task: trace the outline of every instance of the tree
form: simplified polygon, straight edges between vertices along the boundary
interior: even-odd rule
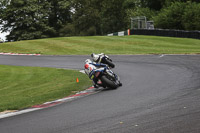
[[[72,24],[74,25],[74,28],[77,35],[103,35],[108,33],[115,32],[120,30],[124,30],[126,26],[125,19],[126,16],[124,7],[123,6],[124,0],[112,0],[108,1],[104,0],[74,0],[73,9],[74,9],[73,20]],[[71,28],[69,29],[74,29],[71,27],[73,26],[68,24]]]
[[[132,8],[134,9],[129,9],[126,11],[127,13],[128,18],[140,16],[146,16],[148,20],[152,20],[152,19],[156,14],[157,12],[148,8]],[[129,20],[130,22],[130,19]]]
[[[199,29],[200,16],[199,15],[199,0],[130,0],[61,0],[33,0],[29,1],[25,0],[1,0],[0,7],[0,24],[4,24],[3,25],[2,31],[11,31],[7,39],[10,40],[22,40],[42,38],[49,37],[66,36],[79,35],[105,35],[105,34],[119,31],[129,29],[130,21],[130,17],[139,16],[146,16],[148,20],[153,18],[155,23],[155,27],[169,29],[183,29],[192,30]]]
[[[49,25],[50,27],[54,27],[54,28],[57,32],[55,36],[58,36],[59,35],[58,31],[67,23],[71,22],[72,21],[71,14],[72,16],[71,7],[72,1],[70,0],[47,0],[50,5],[49,11],[48,22],[49,20]]]
[[[155,27],[159,28],[168,29],[176,29],[183,30],[184,28],[183,24],[182,23],[182,17],[185,10],[184,10],[187,4],[182,2],[176,2],[174,3],[170,6],[163,9],[162,9],[158,15],[154,17]]]
[[[162,8],[167,7],[174,3],[175,2],[184,2],[184,3],[189,1],[192,2],[200,2],[199,0],[139,0],[140,2],[140,7],[147,8],[158,11],[160,11]]]
[[[13,0],[5,7],[4,5],[4,8],[0,8],[1,10],[1,20],[2,24],[4,21],[3,31],[7,31],[10,30],[10,35],[7,36],[9,41],[12,40],[24,40],[42,38],[59,36],[59,31],[67,22],[71,22],[71,13],[70,15],[71,6],[69,0],[33,0],[29,1],[25,0]]]
[[[160,11],[158,10],[162,9],[163,6],[165,2],[165,0],[140,0],[141,4],[142,7],[146,8],[149,7],[147,8],[155,10]]]
[[[6,37],[8,41],[15,40],[24,40],[42,38],[47,37],[51,37],[51,35],[55,33],[55,31],[52,27],[48,26],[48,14],[49,14],[48,10],[50,6],[46,0],[33,0],[29,1],[23,0],[14,0],[16,1],[11,1],[10,3],[3,11],[2,19],[5,23],[2,30],[6,31],[10,30],[10,34]]]
[[[170,29],[188,30],[200,30],[200,3],[198,4],[195,2],[187,1],[189,2],[177,2],[171,3],[171,5],[170,6],[163,9],[161,11],[158,15],[154,17],[155,26],[159,28]]]
[[[0,10],[1,12],[0,13],[2,14],[3,9],[9,4],[11,0],[1,0],[0,5]]]
[[[127,29],[126,16],[126,11],[123,5],[125,1],[126,0],[110,0],[108,1],[104,0],[102,3],[102,7],[100,17],[101,15],[101,24],[102,34],[104,34],[116,32],[118,31]]]
[[[187,7],[186,5],[185,12],[183,14],[182,18],[182,22],[185,30],[200,30],[200,3],[198,4],[195,2],[187,2]]]
[[[0,5],[0,26],[3,25],[4,25],[4,21],[2,20],[3,14],[4,16],[3,12],[8,4],[10,3],[10,0],[1,0]],[[0,30],[2,30],[1,28]]]
[[[99,28],[100,22],[100,8],[101,0],[75,0],[73,4],[74,14],[72,15],[73,21],[72,25],[73,24],[74,25],[76,34],[79,35],[93,35],[100,34],[100,26]]]
[[[139,6],[140,4],[140,0],[125,0],[123,3],[123,7],[126,9],[132,9]]]
[[[194,2],[199,3],[200,1],[198,0],[165,0],[165,3],[163,3],[167,6],[169,6],[175,2]]]

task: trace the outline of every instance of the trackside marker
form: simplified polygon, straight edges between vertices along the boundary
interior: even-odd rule
[[[76,82],[79,83],[79,79],[77,77]]]
[[[130,35],[130,29],[128,29],[128,35]]]

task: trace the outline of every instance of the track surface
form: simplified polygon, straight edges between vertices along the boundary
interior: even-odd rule
[[[111,56],[116,65],[116,69],[113,69],[121,78],[123,85],[122,87],[115,90],[105,91],[92,95],[81,98],[52,107],[24,114],[2,119],[0,119],[0,133],[96,133],[100,132],[111,133],[200,133],[200,55],[167,55],[163,56],[157,55],[150,55],[120,56]],[[0,56],[0,64],[13,65],[31,66],[52,67],[74,69],[83,69],[84,60],[90,56]]]

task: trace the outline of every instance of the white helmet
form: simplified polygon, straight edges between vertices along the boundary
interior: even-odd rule
[[[88,64],[93,62],[89,59],[86,59],[85,62],[85,64]]]
[[[98,60],[99,56],[100,55],[97,55],[93,53],[92,52],[91,57],[94,59],[92,60],[96,62]]]

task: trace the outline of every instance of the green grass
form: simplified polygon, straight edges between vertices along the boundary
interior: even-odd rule
[[[52,68],[29,67],[16,66],[12,66],[0,65],[0,112],[6,110],[16,110],[32,106],[33,105],[39,104],[60,98],[62,98],[75,93],[75,92],[80,91],[86,89],[90,86],[91,86],[91,82],[87,76],[86,75],[74,70],[68,70]],[[76,78],[79,78],[79,83],[76,83]]]
[[[38,53],[48,55],[82,55],[94,53],[100,53],[102,52],[108,54],[200,54],[200,40],[196,39],[180,38],[160,37],[154,36],[139,36],[133,35],[135,36],[121,36],[123,37],[115,36],[110,37],[106,36],[81,37],[66,37],[58,38],[42,39],[25,41],[21,41],[1,44],[0,47],[0,52],[26,53]]]

